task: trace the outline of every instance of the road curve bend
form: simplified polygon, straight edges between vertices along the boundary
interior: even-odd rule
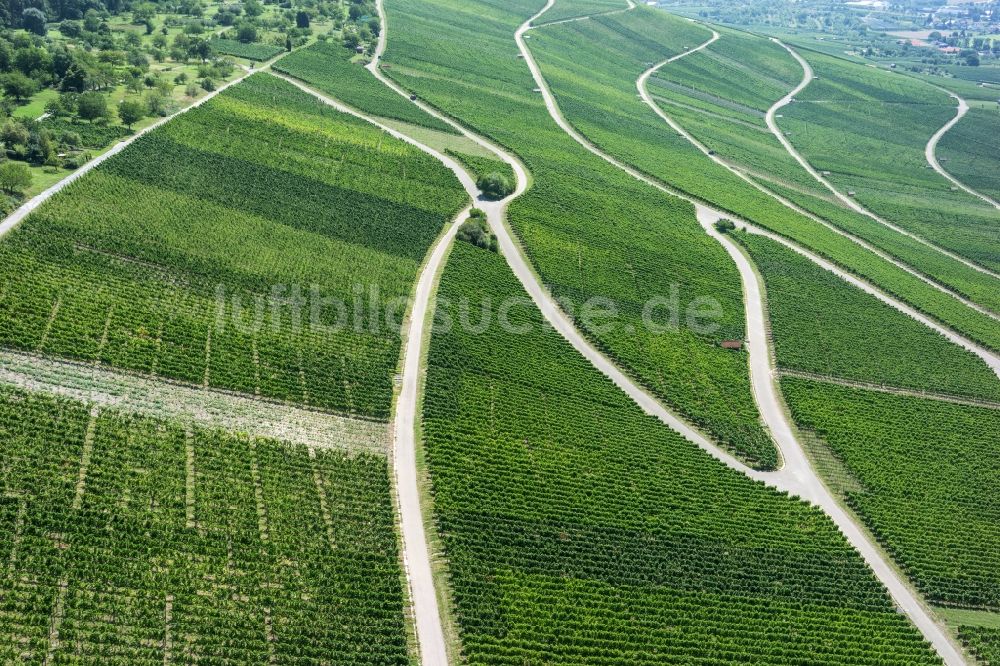
[[[773,42],[783,47],[799,64],[803,70],[803,78],[799,85],[772,106],[766,113],[765,120],[772,133],[781,143],[785,149],[815,180],[826,188],[839,200],[853,210],[898,233],[924,245],[972,269],[1000,280],[1000,274],[967,259],[895,224],[890,222],[859,204],[855,199],[841,192],[825,177],[817,171],[791,143],[777,125],[775,118],[777,111],[791,103],[798,94],[810,84],[815,77],[810,64],[795,50],[777,38],[771,38]]]
[[[767,424],[782,455],[784,466],[776,472],[750,474],[778,488],[799,496],[817,505],[831,518],[854,548],[858,551],[898,605],[943,659],[947,666],[963,666],[966,662],[960,650],[947,633],[934,619],[912,589],[893,568],[867,533],[835,499],[813,468],[796,437],[775,382],[776,373],[768,343],[762,282],[749,260],[731,241],[714,230],[715,221],[733,216],[711,208],[653,179],[602,151],[576,131],[563,116],[552,93],[524,39],[524,34],[532,28],[532,22],[551,8],[556,0],[549,0],[544,8],[520,27],[515,34],[517,44],[542,94],[549,114],[558,125],[584,148],[636,178],[664,192],[678,196],[694,204],[699,223],[725,247],[739,269],[746,301],[747,335],[751,377],[755,399],[762,417]],[[713,30],[713,37],[697,49],[675,56],[674,60],[706,47],[719,36]]]
[[[968,104],[962,97],[955,93],[939,86],[934,86],[956,100],[958,104],[955,117],[950,120],[931,137],[925,148],[925,158],[935,171],[948,180],[955,186],[1000,210],[1000,203],[988,196],[979,192],[962,182],[942,167],[936,155],[937,146],[941,138],[957,124],[968,112],[970,108]]]
[[[943,284],[933,279],[861,238],[856,236],[808,211],[786,198],[774,192],[718,156],[671,117],[656,103],[648,89],[648,82],[652,75],[668,64],[707,47],[719,39],[718,32],[706,26],[712,33],[712,38],[698,47],[655,64],[641,74],[636,83],[640,97],[662,120],[703,154],[717,164],[723,167],[752,187],[791,210],[809,219],[836,234],[849,240],[903,271],[920,280],[929,286],[957,300],[967,307],[1000,322],[1000,314],[971,300]],[[802,83],[796,90],[800,90],[806,84]],[[789,94],[793,96],[798,93],[794,91]]]

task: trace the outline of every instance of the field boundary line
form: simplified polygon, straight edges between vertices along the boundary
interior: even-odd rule
[[[843,378],[835,376],[798,370],[778,368],[776,373],[781,377],[790,377],[846,387],[867,390],[875,392],[905,396],[969,406],[1000,410],[1000,402],[993,401],[966,396],[955,395],[863,381]]]
[[[279,403],[254,396],[200,388],[84,363],[50,358],[33,354],[0,349],[0,385],[8,385],[27,391],[65,397],[86,403],[134,414],[180,421],[206,428],[245,432],[251,437],[281,440],[292,444],[345,451],[349,454],[366,453],[385,456],[387,452],[388,423]]]

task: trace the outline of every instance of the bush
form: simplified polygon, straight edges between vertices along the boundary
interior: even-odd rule
[[[491,200],[498,200],[503,198],[512,192],[513,188],[509,179],[503,175],[497,172],[492,172],[479,178],[477,182],[477,186],[483,193],[485,197]]]
[[[729,233],[735,230],[736,226],[734,222],[728,219],[720,219],[715,223],[715,227],[719,232],[724,234]]]
[[[488,225],[485,212],[480,209],[473,208],[471,212],[468,220],[462,224],[457,234],[457,238],[461,241],[467,242],[480,248],[489,250],[494,252],[498,252],[498,243],[496,238],[491,232]]]

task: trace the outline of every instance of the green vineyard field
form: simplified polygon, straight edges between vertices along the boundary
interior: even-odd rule
[[[234,40],[221,38],[215,38],[210,41],[213,49],[219,53],[252,60],[261,61],[269,60],[286,51],[283,47],[273,45],[257,43],[245,43]]]
[[[273,68],[303,81],[349,105],[377,116],[401,121],[452,134],[457,133],[451,126],[427,114],[379,81],[358,62],[353,61],[354,54],[339,43],[318,42],[303,49],[298,50],[281,59]]]
[[[465,661],[478,664],[568,663],[633,664],[673,663],[752,664],[802,664],[805,653],[816,664],[932,664],[936,658],[822,511],[760,485],[728,469],[636,407],[612,383],[597,372],[529,305],[512,312],[512,322],[532,329],[514,340],[496,326],[479,335],[456,328],[435,327],[430,346],[423,427],[434,501],[435,523],[442,538]],[[455,247],[441,280],[441,297],[451,303],[444,311],[455,321],[463,298],[475,312],[484,301],[497,302],[524,293],[500,256],[461,242]]]
[[[0,662],[11,663],[159,665],[173,663],[408,664],[401,578],[386,460],[380,456],[350,456],[332,449],[315,451],[267,440],[256,440],[111,412],[94,413],[83,404],[1,388],[0,401],[0,559],[5,564],[0,589]]]
[[[1000,610],[1000,552],[997,548],[997,526],[1000,515],[997,493],[1000,453],[996,435],[1000,430],[1000,410],[960,405],[919,398],[873,392],[785,377],[780,383],[795,422],[802,428],[817,433],[863,487],[846,498],[925,596],[933,603],[971,608]]]
[[[30,352],[67,357],[194,384],[383,419],[389,415],[393,376],[400,354],[402,307],[395,307],[394,323],[368,304],[376,293],[378,304],[396,303],[410,294],[419,263],[439,231],[469,199],[451,172],[432,158],[361,121],[339,113],[272,75],[259,74],[147,135],[48,201],[0,244],[0,344]]]
[[[764,278],[776,359],[778,367],[859,381],[1000,401],[1000,384],[995,373],[977,356],[953,344],[943,336],[879,300],[845,283],[838,277],[776,242],[760,235],[737,233],[730,235],[744,246]]]
[[[619,314],[612,326],[599,328],[577,318],[584,333],[662,400],[752,465],[769,469],[777,463],[776,450],[760,423],[749,385],[746,355],[718,348],[723,339],[745,337],[739,274],[722,248],[699,228],[691,206],[639,182],[580,147],[551,120],[511,39],[517,26],[539,8],[526,0],[497,6],[482,2],[460,4],[451,0],[391,0],[387,9],[395,16],[386,74],[519,156],[533,174],[532,189],[510,204],[509,221],[546,286],[563,302],[576,306],[571,315],[593,298],[613,304]],[[675,292],[682,311],[701,299],[714,299],[722,311],[716,330],[704,333],[657,318],[654,323],[668,325],[664,332],[647,327],[642,315],[647,304],[670,298]],[[448,15],[446,23],[435,18]]]
[[[995,110],[972,108],[965,117],[942,137],[938,145],[937,156],[946,160],[943,165],[946,170],[966,185],[996,200],[1000,200],[1000,136],[1000,114]]]

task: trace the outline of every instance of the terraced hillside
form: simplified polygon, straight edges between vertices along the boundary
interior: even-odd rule
[[[760,424],[750,391],[745,354],[719,349],[721,340],[745,336],[739,277],[724,251],[698,228],[691,206],[638,182],[579,147],[550,120],[511,39],[518,23],[538,9],[528,1],[497,7],[479,3],[467,6],[447,0],[394,0],[387,5],[391,21],[396,21],[384,60],[389,64],[384,72],[435,105],[461,117],[478,132],[517,153],[533,174],[532,189],[510,205],[509,220],[543,281],[575,317],[587,301],[613,305],[620,316],[609,326],[587,328],[583,318],[578,319],[586,334],[670,406],[756,466],[768,468],[776,465],[776,451]],[[697,332],[687,324],[689,308],[703,305],[707,296],[720,305],[715,330]],[[643,311],[651,299],[675,298],[679,307],[657,307],[651,312],[654,328],[643,322]],[[438,50],[443,29],[452,48]],[[450,17],[446,29],[437,18],[444,14]],[[476,57],[456,44],[475,48]],[[680,326],[673,326],[672,315],[679,315]]]
[[[0,243],[0,344],[24,351],[85,361],[204,386],[383,419],[389,414],[393,375],[399,360],[402,308],[429,245],[468,199],[452,174],[434,159],[364,123],[338,113],[275,77],[259,74],[141,139],[50,200]]]
[[[805,653],[824,664],[936,664],[936,659],[822,512],[764,487],[721,465],[640,410],[574,352],[532,307],[516,309],[512,323],[531,329],[515,341],[494,326],[484,334],[436,328],[431,342],[423,427],[433,489],[435,522],[444,544],[464,658],[470,663],[660,663],[701,659],[717,664],[793,664]],[[518,284],[498,255],[460,242],[454,249],[441,282],[440,297],[455,305],[466,297],[476,312],[484,301],[499,302],[521,294]]]
[[[0,387],[0,556],[5,565],[0,590],[0,658],[6,663],[290,663],[408,664],[402,589],[385,455],[350,455],[336,449],[337,441],[314,449],[93,408],[84,404]]]

